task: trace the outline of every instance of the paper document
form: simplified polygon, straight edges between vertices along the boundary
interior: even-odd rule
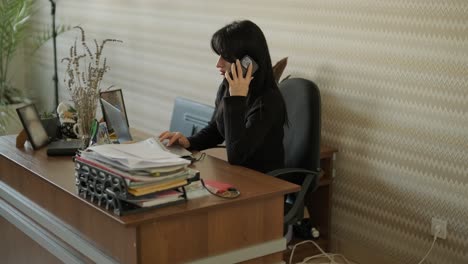
[[[181,157],[187,157],[192,156],[192,153],[186,149],[179,145],[173,145],[168,147],[165,143],[161,142],[158,139],[158,142],[163,149]]]
[[[130,144],[113,144],[101,145],[90,147],[85,151],[80,154],[84,157],[95,158],[107,163],[114,163],[129,169],[143,169],[179,165],[190,164],[190,161],[179,157],[179,156],[168,151],[162,147],[158,140],[151,138],[146,139],[146,140]]]

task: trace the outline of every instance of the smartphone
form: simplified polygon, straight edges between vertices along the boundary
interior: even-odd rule
[[[255,73],[258,68],[258,64],[250,57],[251,56],[245,55],[240,61],[242,67],[242,71],[244,78],[245,76],[248,68],[251,63],[252,65],[252,75]]]

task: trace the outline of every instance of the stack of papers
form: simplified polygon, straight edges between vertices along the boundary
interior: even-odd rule
[[[129,144],[113,144],[101,145],[90,147],[85,151],[81,153],[81,156],[88,159],[93,159],[126,171],[151,170],[157,168],[180,166],[188,165],[191,162],[176,155],[170,152],[161,145],[159,141],[153,138],[148,138],[149,139],[140,142]]]
[[[198,176],[198,172],[188,168],[190,161],[180,157],[179,155],[172,153],[159,142],[159,140],[152,138],[147,139],[136,143],[126,144],[111,144],[94,146],[82,151],[76,159],[81,162],[99,169],[113,175],[121,177],[126,181],[128,189],[128,194],[127,201],[142,207],[152,206],[166,203],[170,201],[183,200],[184,197],[178,188],[187,185],[192,177]]]
[[[128,202],[132,203],[141,207],[149,207],[151,206],[160,205],[177,201],[182,200],[184,199],[181,192],[179,192],[175,190],[168,190],[160,192],[148,194],[142,196],[129,199]]]

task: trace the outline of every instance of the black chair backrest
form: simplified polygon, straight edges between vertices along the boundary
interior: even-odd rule
[[[279,85],[280,90],[285,100],[287,112],[289,120],[289,127],[285,127],[284,141],[285,153],[285,168],[302,168],[314,171],[318,171],[320,167],[321,105],[320,92],[316,84],[309,80],[298,78],[292,78],[282,81]]]

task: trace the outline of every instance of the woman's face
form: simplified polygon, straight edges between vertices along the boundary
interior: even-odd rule
[[[226,72],[230,70],[231,64],[232,63],[230,63],[220,56],[217,62],[216,66],[218,69],[220,73],[220,75],[224,76]]]

